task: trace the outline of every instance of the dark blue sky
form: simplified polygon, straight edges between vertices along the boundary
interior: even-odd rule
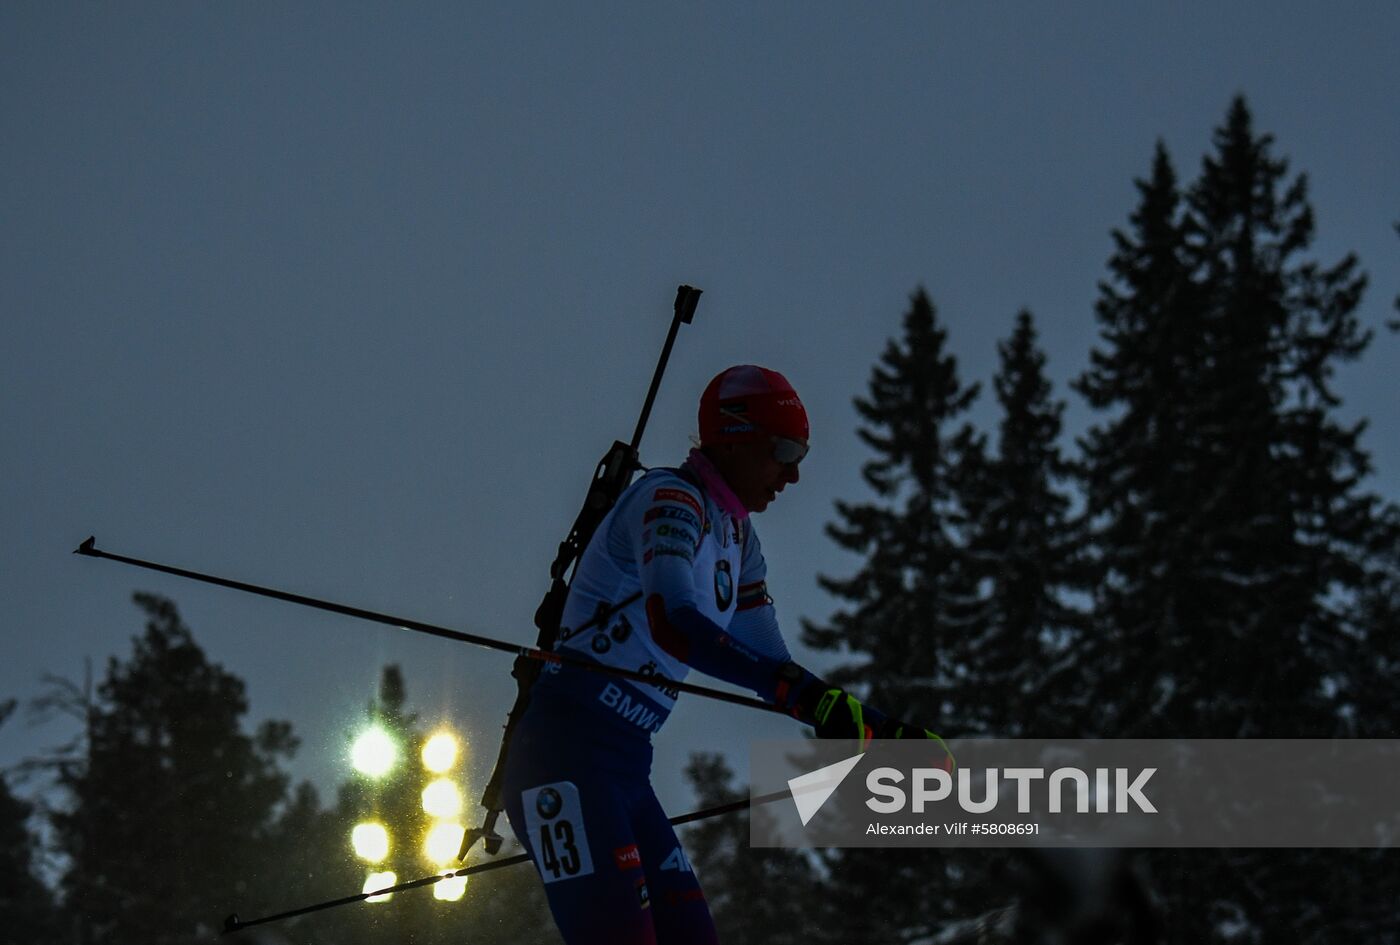
[[[934,295],[968,379],[988,381],[1016,310],[1033,310],[1073,432],[1086,416],[1064,383],[1086,366],[1096,285],[1159,137],[1190,180],[1233,95],[1243,93],[1294,169],[1310,174],[1323,263],[1355,250],[1373,279],[1361,317],[1380,327],[1400,286],[1400,120],[1399,5],[1391,2],[1111,3],[432,4],[4,4],[0,10],[0,312],[3,316],[0,482],[1,698],[37,695],[42,672],[81,678],[84,659],[126,654],[140,620],[128,597],[135,587],[173,596],[210,656],[247,680],[255,718],[289,718],[305,742],[295,770],[328,788],[341,774],[344,743],[386,662],[401,662],[418,709],[470,728],[480,752],[477,793],[512,692],[506,657],[71,556],[90,532],[109,549],[527,642],[548,563],[606,446],[630,436],[680,281],[705,289],[696,323],[683,331],[642,451],[652,465],[682,457],[703,383],[726,364],[751,360],[786,372],[809,405],[815,444],[801,483],[759,520],[780,612],[794,641],[797,617],[830,613],[814,575],[855,568],[821,533],[836,498],[864,499],[851,404],[919,283]],[[722,749],[744,771],[748,738],[791,735],[787,722],[685,699],[658,742],[657,786],[672,809],[689,802],[678,772],[689,750]],[[1382,330],[1365,360],[1338,377],[1347,417],[1370,416],[1377,489],[1395,499],[1400,461],[1397,336]],[[66,723],[31,730],[15,719],[0,730],[0,767],[66,738]],[[986,394],[977,419],[996,419]]]

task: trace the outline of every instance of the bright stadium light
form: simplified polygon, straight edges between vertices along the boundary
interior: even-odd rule
[[[431,737],[423,746],[421,755],[424,766],[431,772],[437,774],[447,773],[455,764],[459,753],[458,740],[450,732],[439,732]]]
[[[352,766],[358,771],[370,777],[381,777],[391,769],[397,759],[398,749],[392,738],[381,727],[373,726],[363,732],[353,743],[351,753]]]
[[[397,883],[396,873],[391,871],[375,872],[369,874],[362,889],[362,893],[368,893],[372,891],[389,887]],[[378,902],[387,901],[392,898],[392,893],[381,895],[369,896],[365,902]]]
[[[444,819],[454,818],[460,814],[462,807],[462,795],[456,784],[445,778],[440,778],[427,785],[421,793],[423,811],[434,817]]]
[[[468,880],[466,876],[446,878],[433,885],[435,899],[452,902],[458,901],[463,897]]]
[[[426,859],[434,865],[442,866],[456,862],[460,848],[464,830],[461,824],[453,822],[441,822],[433,826],[426,835],[423,848]]]
[[[356,855],[363,860],[370,863],[379,863],[389,854],[389,839],[388,832],[382,824],[366,822],[353,827],[351,836],[352,846]]]

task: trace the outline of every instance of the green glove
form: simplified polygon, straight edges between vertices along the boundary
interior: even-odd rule
[[[873,738],[901,739],[922,739],[934,741],[942,751],[941,766],[950,773],[956,769],[955,760],[945,741],[933,731],[893,719],[865,704],[845,690],[825,682],[795,664],[787,664],[779,686],[779,704],[797,718],[814,726],[818,738],[854,740],[862,752]]]

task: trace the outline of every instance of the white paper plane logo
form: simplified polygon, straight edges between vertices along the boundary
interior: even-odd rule
[[[787,782],[804,828],[859,762],[865,753],[860,753],[849,758],[792,779]]]

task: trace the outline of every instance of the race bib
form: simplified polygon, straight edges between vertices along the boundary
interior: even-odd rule
[[[542,880],[546,884],[592,874],[594,870],[584,825],[583,814],[577,788],[572,782],[563,781],[522,791],[523,810],[534,858]]]

